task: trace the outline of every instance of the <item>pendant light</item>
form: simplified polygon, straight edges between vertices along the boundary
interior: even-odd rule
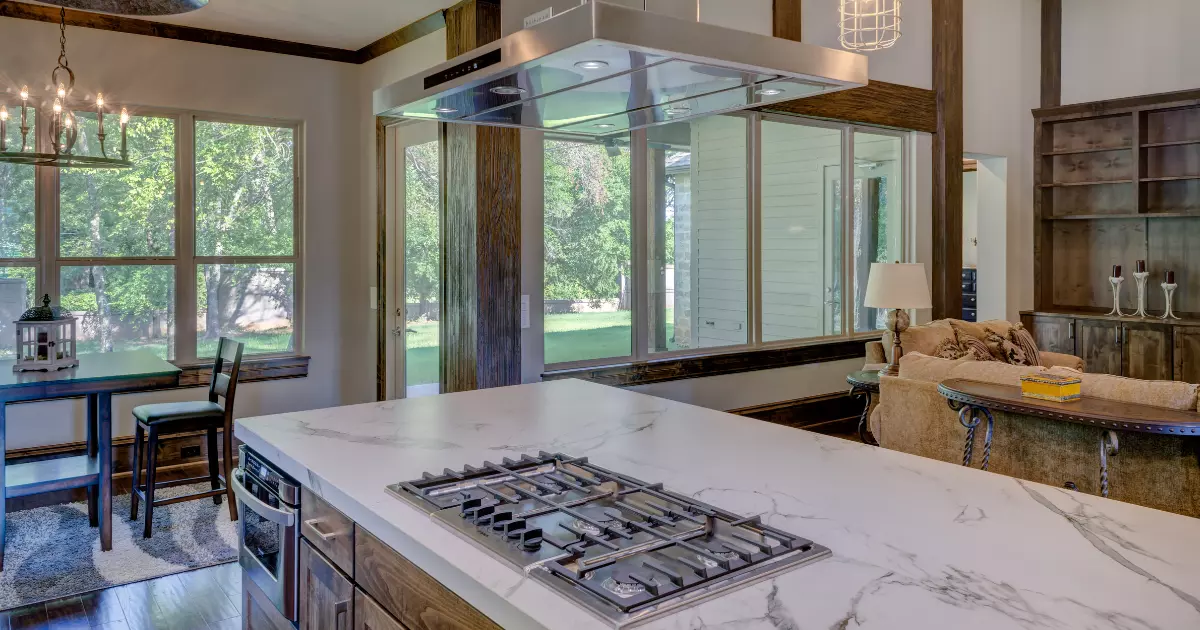
[[[839,40],[843,48],[854,51],[874,51],[892,47],[901,36],[900,25],[901,0],[840,0],[840,33]]]

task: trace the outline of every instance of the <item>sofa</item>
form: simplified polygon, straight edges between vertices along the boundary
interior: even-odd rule
[[[1084,395],[1182,410],[1196,410],[1198,385],[1171,381],[1144,381],[1100,374],[1084,374],[1062,363],[1079,365],[1061,355],[1042,353],[1042,362],[1056,365],[1019,366],[997,361],[978,361],[969,356],[947,359],[908,351],[906,342],[905,354],[901,357],[899,377],[881,376],[879,402],[871,413],[870,426],[879,446],[961,465],[966,430],[937,388],[940,381],[956,378],[1019,386],[1021,376],[1035,371],[1080,376]],[[991,472],[1099,495],[1100,428],[994,411],[995,427],[989,468]],[[1109,459],[1110,498],[1200,518],[1200,439],[1167,435],[1121,432],[1119,453]],[[974,452],[982,453],[985,431],[975,432]]]
[[[1023,330],[1022,324],[1000,320],[993,320],[976,323],[953,319],[943,319],[912,327],[901,333],[901,345],[904,353],[916,353],[955,360],[966,355],[964,345],[968,338],[975,339],[987,347],[995,360],[1001,360],[1007,347],[1011,351],[1012,340],[1019,330]],[[887,331],[881,341],[868,342],[866,346],[866,364],[871,365],[889,363],[893,340],[891,331]],[[1037,350],[1039,360],[1035,363],[1048,368],[1058,366],[1071,368],[1084,371],[1084,360],[1072,355]]]

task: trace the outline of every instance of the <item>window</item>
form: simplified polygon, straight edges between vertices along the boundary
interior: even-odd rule
[[[214,356],[217,338],[223,334],[247,343],[246,354],[294,353],[300,348],[296,337],[299,276],[298,125],[211,119],[186,113],[139,112],[128,123],[127,147],[133,168],[111,170],[0,165],[0,358],[12,350],[7,323],[43,293],[78,317],[80,353],[141,349],[181,362]],[[95,112],[75,112],[81,130],[75,152],[114,155],[120,137],[110,132],[103,147],[97,143]],[[9,124],[9,145],[16,146],[21,140]],[[28,142],[47,143],[34,132]],[[31,112],[35,128],[42,115]]]
[[[440,167],[440,143],[436,139],[403,146],[404,187],[402,232],[404,241],[403,266],[403,289],[405,305],[405,324],[402,339],[404,355],[403,361],[406,393],[409,397],[429,393],[438,393],[440,384],[440,281],[441,277],[440,222],[441,211],[439,171]]]
[[[631,163],[627,137],[619,137],[604,143],[571,140],[547,139],[544,144],[545,180],[544,199],[545,363],[575,362],[630,356],[632,348],[631,217]]]
[[[870,262],[906,259],[904,184],[906,133],[784,116],[738,113],[654,126],[629,135],[591,141],[553,137],[545,141],[545,364],[558,368],[809,343],[873,334],[883,326],[883,313],[861,306]]]

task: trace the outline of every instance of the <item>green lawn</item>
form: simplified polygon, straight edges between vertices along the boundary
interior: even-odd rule
[[[291,337],[291,333],[287,331],[267,331],[265,332],[249,332],[235,333],[230,336],[236,340],[246,344],[243,355],[287,352]],[[154,339],[152,340],[122,340],[114,343],[114,351],[146,350],[162,358],[167,358],[167,339]],[[199,338],[197,342],[197,357],[214,357],[218,340]],[[99,351],[99,342],[95,340],[79,341],[78,354],[95,353]]]
[[[545,362],[549,364],[601,358],[629,356],[632,344],[630,311],[554,314],[545,315]],[[437,322],[413,323],[408,324],[406,379],[409,385],[436,383],[438,379],[438,347]],[[673,334],[673,310],[667,309],[667,333],[669,339]]]

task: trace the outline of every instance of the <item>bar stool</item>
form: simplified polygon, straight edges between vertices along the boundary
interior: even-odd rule
[[[221,505],[222,495],[227,495],[231,520],[237,521],[238,515],[236,503],[230,483],[233,465],[232,428],[235,393],[244,345],[222,336],[219,340],[211,378],[207,401],[149,404],[136,407],[132,412],[137,422],[134,445],[131,505],[131,520],[137,520],[139,499],[145,500],[145,517],[144,538],[151,538],[153,511],[155,507],[186,501],[212,497],[215,504]],[[160,438],[205,430],[207,437],[209,475],[167,482],[156,482],[157,452]],[[172,498],[155,500],[154,496],[156,489],[199,482],[208,479],[212,490]],[[146,477],[144,485],[140,485],[142,441],[148,434]],[[219,470],[217,451],[217,429],[223,429],[224,471]],[[222,372],[227,363],[230,367],[229,375]],[[225,400],[223,405],[218,403],[218,398]]]

